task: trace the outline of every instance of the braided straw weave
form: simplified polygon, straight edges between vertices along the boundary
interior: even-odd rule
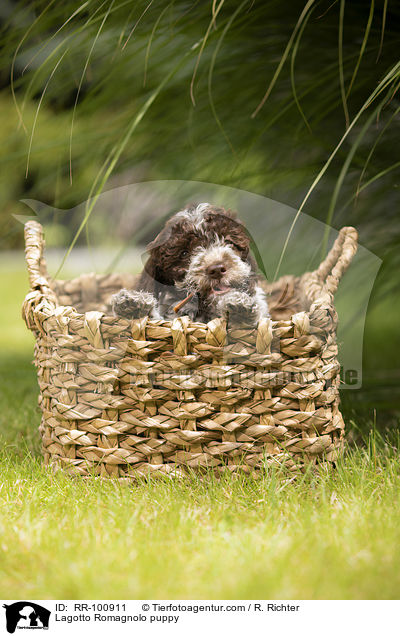
[[[344,425],[339,408],[339,369],[336,339],[337,316],[333,302],[334,293],[357,248],[357,231],[351,227],[343,228],[327,257],[316,271],[297,277],[286,276],[267,288],[273,320],[264,320],[255,328],[231,328],[220,318],[205,324],[182,317],[173,321],[131,320],[113,317],[108,304],[111,294],[134,283],[134,276],[118,274],[105,275],[85,274],[71,281],[51,280],[46,269],[42,228],[36,221],[30,221],[25,224],[26,254],[31,289],[23,303],[23,318],[36,337],[35,355],[40,391],[39,402],[42,412],[41,432],[45,462],[74,474],[109,476],[126,479],[149,475],[183,476],[189,468],[252,472],[271,463],[283,463],[294,472],[309,462],[333,461],[343,443]]]

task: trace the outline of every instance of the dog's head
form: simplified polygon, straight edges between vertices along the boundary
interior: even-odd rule
[[[246,291],[253,291],[256,279],[255,264],[250,254],[250,239],[242,223],[236,219],[232,213],[222,208],[214,207],[207,203],[203,203],[196,205],[191,205],[174,215],[166,224],[158,236],[148,247],[149,258],[142,276],[141,287],[153,292],[161,286],[174,286],[179,289],[195,293],[203,300],[210,300],[234,288]]]

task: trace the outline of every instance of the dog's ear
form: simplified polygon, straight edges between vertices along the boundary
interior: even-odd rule
[[[256,260],[251,252],[249,251],[246,261],[248,262],[251,267],[252,272],[256,275],[258,268],[258,266]]]
[[[157,235],[146,247],[146,252],[154,255],[154,250],[159,247],[169,242],[174,231],[176,224],[173,217],[167,220],[165,224]]]
[[[171,230],[167,222],[167,224],[159,233],[146,247],[146,253],[152,253],[155,249],[164,244],[168,241],[171,235]]]
[[[239,222],[235,222],[234,224],[230,223],[226,229],[225,234],[226,240],[230,241],[242,254],[242,258],[246,259],[250,251],[250,238],[243,225]]]
[[[250,235],[240,221],[238,221],[228,234],[227,238],[231,240],[232,242],[240,251],[242,259],[250,265],[253,275],[256,276],[259,267],[265,276],[266,275],[262,261],[254,242]],[[252,252],[253,249],[255,252],[255,256]]]
[[[243,253],[248,253],[250,249],[250,239],[248,235],[242,226],[237,226],[234,230],[231,234],[232,234],[232,240],[234,244],[238,246],[239,249],[243,251]]]
[[[149,292],[156,296],[157,296],[158,292],[158,287],[157,280],[158,276],[157,267],[157,261],[156,248],[151,250],[150,251],[150,255],[146,263],[138,281],[137,285],[137,289]]]
[[[159,294],[159,284],[162,279],[162,272],[159,271],[160,253],[159,248],[167,242],[171,235],[171,229],[168,220],[164,228],[159,233],[146,247],[146,252],[149,256],[146,262],[143,270],[138,281],[138,289],[149,292],[156,296]]]

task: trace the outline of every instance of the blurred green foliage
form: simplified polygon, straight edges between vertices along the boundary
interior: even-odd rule
[[[0,103],[2,118],[2,181],[0,195],[6,246],[20,243],[21,234],[9,214],[23,211],[19,198],[34,198],[59,207],[71,207],[86,199],[103,164],[121,151],[105,184],[106,188],[145,179],[196,179],[251,190],[298,207],[319,170],[330,157],[331,165],[306,205],[305,211],[325,221],[328,214],[335,226],[352,223],[360,228],[362,242],[382,255],[389,249],[394,253],[399,239],[397,141],[399,134],[397,87],[399,83],[398,38],[400,7],[396,2],[295,1],[284,5],[276,0],[261,3],[224,0],[212,4],[186,1],[86,2],[67,1],[60,3],[35,0],[16,2],[7,1],[1,8],[2,84]],[[391,70],[392,75],[375,101],[365,109],[333,158],[332,152],[369,97]],[[165,84],[131,136],[126,134],[144,104],[155,95],[163,80]],[[381,173],[385,173],[360,192],[360,188]],[[269,86],[268,99],[260,106]]]

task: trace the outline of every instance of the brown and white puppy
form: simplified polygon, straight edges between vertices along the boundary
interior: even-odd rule
[[[169,219],[161,232],[148,247],[149,258],[134,290],[122,290],[111,298],[115,315],[131,318],[137,318],[146,315],[154,319],[172,319],[178,315],[187,315],[193,320],[207,322],[216,317],[225,317],[232,323],[257,324],[260,319],[269,315],[265,294],[258,284],[255,262],[250,253],[250,239],[242,223],[235,218],[231,212],[205,203],[190,205]]]

